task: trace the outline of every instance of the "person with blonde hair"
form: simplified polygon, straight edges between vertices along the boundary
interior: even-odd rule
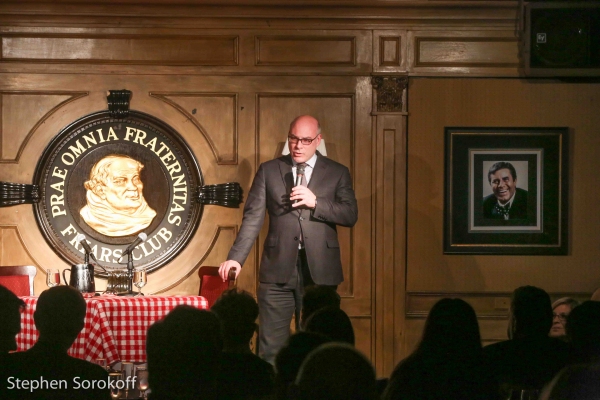
[[[550,337],[558,338],[562,340],[567,341],[566,326],[567,317],[574,308],[579,305],[578,301],[572,298],[568,297],[564,297],[557,300],[552,304],[553,316],[553,323],[549,333]]]

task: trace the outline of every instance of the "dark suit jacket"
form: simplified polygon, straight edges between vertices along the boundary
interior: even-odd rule
[[[522,219],[527,219],[528,193],[527,191],[516,187],[515,197],[509,211],[509,220]],[[483,203],[483,214],[484,218],[493,219],[504,219],[503,216],[495,211],[495,205],[497,204],[497,200],[494,194],[492,194],[485,197]]]
[[[260,282],[271,283],[284,283],[289,280],[295,267],[302,227],[307,259],[312,278],[316,284],[327,285],[339,285],[343,280],[343,276],[336,225],[351,227],[356,223],[358,214],[357,205],[348,168],[318,153],[317,160],[308,187],[317,197],[317,207],[313,210],[306,209],[301,211],[292,208],[289,195],[294,185],[291,156],[284,156],[261,164],[257,172],[247,197],[242,224],[236,240],[229,253],[228,258],[244,263],[262,227],[266,210],[269,216],[269,230],[264,246],[259,275]]]

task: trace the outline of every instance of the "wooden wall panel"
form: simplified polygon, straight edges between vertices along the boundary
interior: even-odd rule
[[[69,102],[86,95],[86,93],[68,92],[61,91],[57,92],[13,91],[0,91],[0,163],[18,161],[23,150],[29,139],[37,127],[45,121],[50,115]]]
[[[2,35],[1,58],[6,61],[22,61],[42,63],[57,62],[86,63],[177,65],[238,65],[238,36],[167,36],[111,35],[101,36],[92,34],[88,35],[22,35]]]
[[[495,309],[499,301],[503,302],[516,287],[528,284],[543,288],[554,298],[563,293],[573,293],[582,298],[600,285],[597,270],[598,259],[597,244],[600,239],[600,233],[597,228],[600,217],[588,211],[600,194],[600,190],[588,182],[600,165],[596,150],[600,147],[600,138],[594,133],[600,121],[597,111],[600,87],[598,83],[573,83],[545,80],[531,83],[520,79],[442,79],[431,80],[415,78],[410,81],[408,181],[408,226],[407,291],[451,294],[456,291],[468,299],[478,300],[474,303],[481,319],[487,316],[500,318],[504,311]],[[445,126],[505,126],[526,127],[565,126],[570,128],[570,181],[569,254],[565,256],[504,256],[446,255],[442,254],[444,191],[444,130]],[[437,295],[429,298],[430,304],[417,306],[414,302],[407,306],[407,313],[420,309],[423,316]],[[505,338],[505,325],[497,331],[488,330],[484,339]],[[477,293],[487,293],[479,301]],[[494,293],[505,293],[497,299]],[[411,302],[417,298],[408,296]]]
[[[336,66],[348,66],[352,67],[356,65],[356,42],[354,37],[316,36],[258,36],[256,39],[256,65],[266,65],[317,66],[321,65]]]
[[[178,93],[152,92],[150,95],[161,99],[178,110],[190,120],[207,140],[219,165],[237,164],[237,142],[238,138],[237,121],[237,93]],[[213,118],[218,114],[220,118]]]

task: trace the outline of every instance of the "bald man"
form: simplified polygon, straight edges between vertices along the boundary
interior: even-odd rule
[[[304,288],[313,284],[326,285],[335,288],[343,281],[343,274],[336,225],[351,227],[356,223],[358,215],[357,204],[348,168],[322,155],[316,150],[322,138],[320,125],[317,119],[307,114],[294,119],[290,125],[288,140],[290,154],[261,164],[248,194],[241,229],[225,261],[220,265],[220,274],[224,281],[233,267],[238,275],[262,227],[266,210],[269,215],[269,229],[265,242],[260,266],[258,295],[260,332],[259,339],[259,349],[261,357],[272,364],[278,351],[287,342],[291,320],[295,314],[295,325],[298,330]],[[298,166],[304,167],[304,179],[297,178]]]

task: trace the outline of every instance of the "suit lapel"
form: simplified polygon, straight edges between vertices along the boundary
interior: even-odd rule
[[[323,155],[318,154],[318,156],[312,173],[311,178],[308,184],[308,188],[314,193],[314,189],[318,187],[325,178],[328,165]]]

